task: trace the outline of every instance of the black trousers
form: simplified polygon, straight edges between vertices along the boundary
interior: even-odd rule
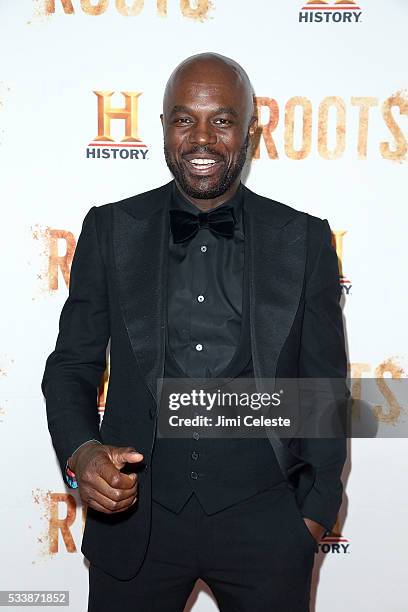
[[[89,612],[182,612],[197,579],[201,578],[210,588],[221,612],[308,612],[312,571],[317,547],[314,539],[304,522],[293,495],[285,481],[215,514],[206,515],[196,496],[192,495],[178,515],[153,501],[151,538],[145,559],[137,575],[129,581],[118,580],[91,565],[89,573]]]

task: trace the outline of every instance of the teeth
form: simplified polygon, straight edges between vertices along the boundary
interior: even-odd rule
[[[214,161],[216,160],[206,159],[194,159],[190,161],[191,164],[198,165],[211,165],[217,162]]]

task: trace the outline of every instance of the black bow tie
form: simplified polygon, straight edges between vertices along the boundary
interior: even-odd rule
[[[201,212],[197,215],[186,211],[173,209],[169,211],[170,217],[170,225],[174,242],[179,243],[187,241],[194,237],[201,228],[207,228],[215,235],[229,238],[233,237],[235,220],[232,206],[227,206],[207,212]]]

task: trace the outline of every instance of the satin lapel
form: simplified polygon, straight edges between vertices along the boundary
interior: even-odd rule
[[[293,209],[258,196],[245,188],[244,206],[248,240],[250,275],[250,309],[251,341],[254,371],[256,378],[275,378],[277,362],[282,348],[292,326],[298,307],[301,295],[304,277],[306,244],[306,216]]]
[[[168,240],[169,226],[167,210],[171,191],[169,185],[153,192],[156,196],[150,196],[150,201],[140,203],[137,199],[127,201],[125,205],[118,204],[114,208],[113,241],[119,297],[126,327],[132,348],[139,366],[153,397],[157,403],[157,379],[163,376],[165,352],[166,311],[168,250]]]

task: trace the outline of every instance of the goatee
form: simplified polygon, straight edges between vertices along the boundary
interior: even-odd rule
[[[164,142],[164,154],[167,165],[170,171],[184,192],[189,196],[196,199],[214,199],[222,195],[230,188],[241,173],[246,161],[249,142],[249,135],[247,135],[244,143],[239,152],[236,162],[230,167],[226,166],[225,172],[222,175],[218,184],[214,186],[209,185],[209,179],[206,177],[198,178],[196,186],[190,183],[182,165],[179,165],[172,156]],[[188,153],[211,154],[211,150],[207,147],[196,147]],[[220,158],[219,153],[216,158]]]

